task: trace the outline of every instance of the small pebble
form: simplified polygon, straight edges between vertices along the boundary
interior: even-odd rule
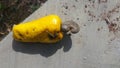
[[[83,57],[83,60],[87,60],[87,57]]]
[[[99,31],[100,31],[100,28],[96,29]]]

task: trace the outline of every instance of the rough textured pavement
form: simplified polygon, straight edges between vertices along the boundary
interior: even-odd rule
[[[12,33],[9,34],[4,40],[0,42],[0,68],[120,68],[120,38],[119,40],[120,32],[119,33],[120,27],[119,28],[120,19],[120,15],[119,10],[120,4],[120,0],[48,0],[46,3],[30,16],[26,19],[25,18],[24,22],[39,18],[46,15],[51,14],[56,14],[60,16],[62,18],[63,22],[69,20],[73,20],[79,24],[80,26],[80,32],[76,34],[71,36],[71,38],[66,36],[64,38],[61,42],[54,44],[27,43],[22,43],[14,41],[12,37]]]

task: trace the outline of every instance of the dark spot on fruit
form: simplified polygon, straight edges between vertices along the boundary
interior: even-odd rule
[[[21,37],[22,37],[24,36],[20,33],[17,34]]]
[[[49,39],[55,39],[55,37],[48,34]]]
[[[27,34],[29,34],[28,30],[26,33]]]
[[[18,40],[23,40],[20,38],[18,38]]]
[[[33,31],[35,31],[35,28],[33,28]]]
[[[53,39],[57,38],[58,34],[59,33],[54,33],[54,35],[52,35],[48,34],[49,39]]]

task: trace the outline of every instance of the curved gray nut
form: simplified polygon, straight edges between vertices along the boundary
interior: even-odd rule
[[[63,32],[67,32],[71,29],[68,27],[68,24],[62,24],[62,27],[61,28]]]
[[[78,24],[71,20],[69,21],[67,21],[63,23],[61,28],[63,32],[68,32],[68,34],[74,33],[72,34],[74,34],[79,32],[80,30],[80,28]]]

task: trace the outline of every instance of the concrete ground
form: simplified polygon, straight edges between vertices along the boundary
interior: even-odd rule
[[[0,42],[0,68],[120,68],[120,36],[120,26],[120,17],[119,13],[120,7],[120,1],[118,0],[48,0],[44,5],[27,18],[24,21],[24,22],[36,19],[46,15],[52,14],[56,14],[60,16],[61,17],[63,22],[69,20],[73,20],[79,24],[80,28],[80,32],[71,36],[72,37],[65,36],[63,40],[61,42],[54,44],[46,44],[34,43],[36,44],[30,43],[24,43],[16,42],[12,37],[12,32],[4,39]]]

